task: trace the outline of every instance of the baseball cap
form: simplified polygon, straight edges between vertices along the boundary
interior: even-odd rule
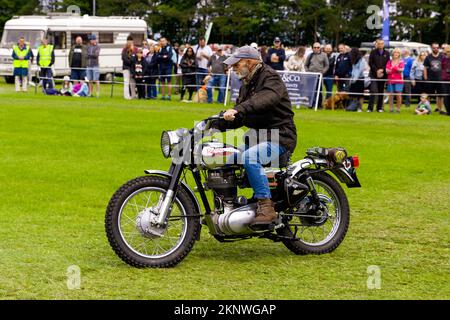
[[[274,42],[281,42],[281,39],[278,37],[277,36],[274,40]]]
[[[250,46],[256,49],[258,48],[258,44],[254,42],[250,44]]]
[[[225,65],[231,66],[237,63],[242,59],[251,59],[258,60],[260,59],[260,55],[258,51],[256,49],[249,46],[244,46],[240,48],[233,54],[227,59],[224,62]]]
[[[90,40],[97,40],[96,35],[91,35],[87,38]]]
[[[63,81],[70,81],[70,77],[66,75],[66,76],[63,77]]]

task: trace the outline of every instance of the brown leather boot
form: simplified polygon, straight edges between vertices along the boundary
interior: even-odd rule
[[[257,206],[256,217],[252,223],[252,225],[270,224],[270,223],[274,222],[277,218],[277,214],[274,209],[274,205],[271,199],[259,199],[257,203]]]

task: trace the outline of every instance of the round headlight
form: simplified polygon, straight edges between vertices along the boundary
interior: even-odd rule
[[[161,148],[163,155],[165,158],[169,158],[172,152],[175,145],[179,143],[182,139],[181,136],[181,132],[180,134],[176,131],[164,131],[162,132],[161,141]]]
[[[161,141],[161,148],[164,158],[168,158],[170,155],[171,148],[170,147],[170,137],[168,133],[169,132],[164,131],[162,132]]]

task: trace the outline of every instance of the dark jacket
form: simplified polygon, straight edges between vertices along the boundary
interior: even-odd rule
[[[334,76],[334,72],[336,57],[335,55],[331,54],[328,58],[329,63],[329,67],[326,73],[323,74],[324,77],[332,78]]]
[[[142,57],[141,61],[138,61],[137,57],[135,57],[132,62],[131,71],[131,75],[134,77],[144,77],[146,73],[146,69],[148,68],[146,60],[143,58]]]
[[[281,49],[270,48],[268,51],[267,55],[264,62],[271,67],[276,70],[284,70],[284,62],[286,58],[285,51],[284,49],[280,48]],[[272,61],[271,63],[271,58],[272,54],[276,54],[279,58],[279,62],[273,63]]]
[[[150,57],[148,56],[145,58],[147,66],[145,74],[147,75],[145,76],[154,76],[159,75],[159,70],[158,65],[157,56],[158,55],[154,54]]]
[[[229,129],[235,129],[244,126],[258,131],[258,129],[279,129],[279,143],[292,153],[296,147],[297,139],[296,127],[293,120],[294,114],[286,87],[278,73],[270,67],[263,65],[255,74],[248,84],[243,83],[240,89],[239,96],[234,107],[238,112],[235,120],[231,122],[225,121],[221,121],[217,127],[222,131]],[[271,140],[269,136],[267,140]]]
[[[370,75],[371,78],[377,78],[377,70],[382,69],[384,70],[384,74],[383,79],[387,79],[386,67],[387,63],[390,59],[390,55],[388,51],[384,49],[381,55],[378,49],[373,49],[371,52],[369,57]]]
[[[122,56],[121,54],[123,64],[122,69],[125,70],[131,70],[134,57],[135,57],[137,50],[137,49],[135,46],[132,52],[127,52],[127,51],[125,47],[122,51]]]
[[[173,62],[172,57],[174,53],[174,51],[170,45],[165,46],[167,47],[162,47],[158,53],[157,54],[157,58],[159,65],[160,69],[169,69],[173,67]]]
[[[334,76],[336,76],[340,78],[349,78],[351,74],[352,68],[352,63],[351,65],[350,57],[348,53],[343,53],[345,54],[339,54],[336,59],[335,61],[334,72]]]
[[[184,86],[193,85],[197,83],[195,72],[197,71],[197,60],[195,56],[189,57],[185,54],[182,58],[180,62],[180,68],[181,66],[183,76],[182,77],[183,84]]]
[[[82,49],[81,56],[81,68],[86,68],[87,64],[87,48],[85,45],[81,45],[81,51]],[[73,67],[72,66],[74,51],[75,47],[79,46],[75,44],[71,47],[69,54],[69,67]]]
[[[184,55],[181,60],[180,62],[180,66],[182,69],[182,73],[184,74],[191,73],[195,73],[197,69],[197,65],[195,55],[194,56],[190,58],[186,55]]]

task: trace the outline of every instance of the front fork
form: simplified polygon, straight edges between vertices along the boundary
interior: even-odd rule
[[[179,164],[172,164],[170,168],[169,173],[172,178],[170,182],[169,187],[165,195],[161,195],[158,202],[157,211],[158,213],[153,223],[161,227],[164,226],[165,222],[169,217],[172,205],[179,186],[180,178],[184,168],[184,164],[183,163]]]

